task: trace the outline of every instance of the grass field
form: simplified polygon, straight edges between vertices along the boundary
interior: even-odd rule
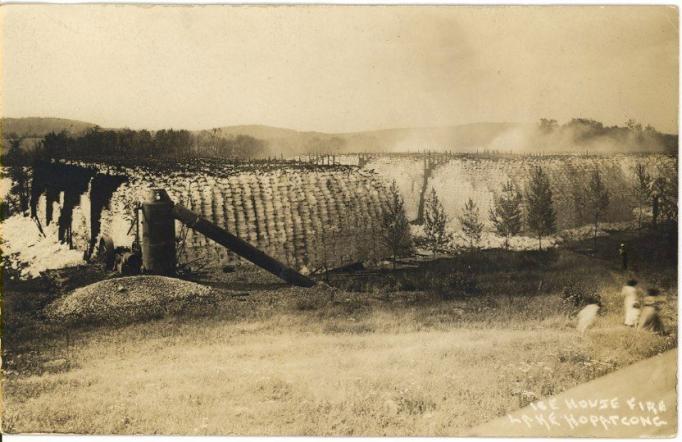
[[[6,291],[3,394],[4,404],[3,430],[9,432],[53,432],[143,434],[302,435],[458,435],[470,427],[629,364],[676,346],[677,300],[675,265],[656,265],[651,255],[663,250],[653,238],[616,237],[601,240],[598,253],[583,254],[584,243],[546,255],[495,252],[486,257],[457,258],[424,264],[407,278],[399,271],[368,275],[332,275],[329,282],[345,289],[321,286],[311,289],[289,288],[256,271],[248,270],[209,277],[223,296],[211,308],[125,326],[107,326],[73,329],[46,326],[22,304],[6,299],[31,294]],[[623,327],[620,288],[626,275],[619,272],[612,248],[623,239],[640,251],[639,272],[645,283],[664,289],[669,303],[663,313],[669,335],[662,336]],[[604,314],[586,336],[581,337],[560,295],[568,273],[601,294]],[[475,260],[474,285],[454,283],[447,275],[459,272],[463,260]],[[425,282],[441,274],[446,282]],[[363,284],[352,283],[362,277]]]

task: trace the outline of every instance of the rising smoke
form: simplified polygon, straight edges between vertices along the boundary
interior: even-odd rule
[[[486,146],[487,149],[503,152],[524,153],[624,153],[647,152],[677,152],[677,136],[662,134],[650,126],[643,127],[632,120],[627,122],[625,126],[615,126],[607,127],[598,121],[587,119],[574,119],[561,125],[555,120],[542,119],[538,124],[534,125],[517,126],[502,133]]]
[[[536,124],[498,123],[479,123],[447,127],[402,129],[374,132],[372,142],[366,142],[367,134],[348,140],[347,147],[360,151],[388,152],[392,153],[401,152],[430,151],[472,152],[491,151],[501,153],[532,154],[541,153],[596,153],[601,154],[614,153],[663,152],[675,153],[677,149],[677,135],[662,134],[650,126],[643,127],[635,121],[629,121],[623,126],[605,126],[600,122],[590,119],[576,118],[560,125],[556,120],[542,119]]]

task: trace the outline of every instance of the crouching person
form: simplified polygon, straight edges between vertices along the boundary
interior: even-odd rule
[[[586,331],[594,324],[597,318],[598,313],[600,309],[600,303],[594,303],[586,306],[578,312],[577,317],[578,320],[576,328],[581,335],[585,335]]]
[[[664,334],[665,330],[663,323],[660,317],[660,313],[661,307],[664,301],[661,299],[659,289],[652,288],[647,290],[647,295],[642,300],[642,309],[637,328],[654,332],[660,334]]]

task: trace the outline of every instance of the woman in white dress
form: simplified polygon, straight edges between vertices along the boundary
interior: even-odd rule
[[[637,281],[633,279],[628,281],[621,291],[624,299],[624,324],[627,326],[633,326],[637,325],[640,312],[638,295],[636,287]]]

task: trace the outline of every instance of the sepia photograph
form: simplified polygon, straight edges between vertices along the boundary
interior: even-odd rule
[[[0,9],[0,138],[1,378],[0,427],[3,434],[218,436],[362,436],[668,438],[677,436],[679,9],[669,5],[167,5],[101,4],[1,4]]]

